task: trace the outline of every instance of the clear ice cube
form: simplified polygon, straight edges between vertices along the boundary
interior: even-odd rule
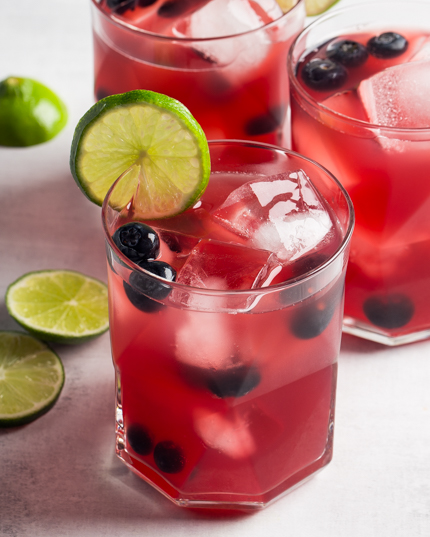
[[[220,413],[216,413],[203,409],[196,409],[194,413],[194,423],[197,434],[201,437],[204,443],[211,448],[221,452],[225,455],[234,459],[240,459],[249,457],[254,454],[257,448],[256,442],[250,430],[248,421],[241,419],[236,415],[232,415],[228,417]]]
[[[210,64],[215,64],[219,67],[230,66],[229,72],[224,73],[227,79],[237,77],[238,73],[243,73],[251,69],[255,69],[255,64],[263,61],[269,49],[270,43],[269,37],[265,32],[246,34],[250,31],[257,29],[283,15],[276,0],[212,0],[186,17],[175,23],[171,31],[174,36],[193,38],[210,38],[223,37],[240,34],[240,37],[234,37],[234,43],[229,39],[209,41],[204,41],[194,45],[196,51]]]
[[[202,239],[192,251],[177,278],[177,282],[193,287],[222,290],[244,290],[267,286],[281,270],[281,265],[273,254],[268,251],[250,248],[236,244],[222,242],[210,239]]]
[[[282,16],[282,11],[276,0],[211,0],[198,8],[191,13],[175,23],[173,29],[173,33],[181,37],[204,38],[220,37],[243,33],[252,30],[256,29]]]
[[[253,248],[265,249],[274,253],[281,261],[293,261],[315,248],[323,241],[329,240],[330,234],[334,233],[334,225],[319,195],[304,172],[299,170],[293,172],[266,177],[246,183],[231,193],[226,200],[213,215],[220,223],[240,237],[247,239],[247,244]]]
[[[408,128],[422,128],[430,126],[430,108],[428,98],[428,89],[430,85],[430,59],[419,61],[413,61],[388,68],[361,82],[358,88],[358,93],[371,123],[389,127]]]

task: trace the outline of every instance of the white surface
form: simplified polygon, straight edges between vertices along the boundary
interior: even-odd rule
[[[65,365],[66,383],[57,405],[47,414],[26,427],[0,431],[0,535],[22,537],[99,536],[250,537],[417,537],[430,536],[430,341],[392,349],[345,335],[340,356],[334,459],[323,472],[264,511],[251,516],[212,518],[179,509],[129,472],[114,455],[113,406],[113,372],[108,334],[93,342],[74,348],[55,346]],[[48,268],[73,268],[106,280],[104,250],[99,210],[80,193],[69,172],[68,157],[75,124],[92,103],[92,49],[88,0],[2,0],[0,23],[0,80],[12,75],[33,77],[52,87],[67,103],[70,114],[68,126],[56,139],[43,145],[24,149],[0,149],[0,329],[19,329],[5,311],[3,298],[7,285],[26,271]]]

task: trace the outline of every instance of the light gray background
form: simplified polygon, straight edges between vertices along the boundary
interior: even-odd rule
[[[108,333],[95,341],[78,347],[55,346],[64,363],[67,381],[58,403],[49,413],[26,427],[0,431],[0,536],[155,536],[304,537],[421,537],[430,536],[430,341],[392,349],[345,335],[340,357],[334,460],[323,472],[267,509],[252,516],[213,518],[179,509],[129,472],[114,456],[113,403],[113,376]],[[67,128],[50,143],[23,149],[0,149],[0,329],[18,329],[6,311],[3,298],[8,284],[27,271],[50,268],[70,268],[106,280],[103,240],[100,223],[100,209],[91,204],[80,192],[70,175],[68,161],[72,134],[77,121],[93,103],[92,51],[89,0],[0,0],[0,81],[10,75],[33,77],[47,84],[66,101],[70,115]],[[355,1],[341,0],[339,5]]]

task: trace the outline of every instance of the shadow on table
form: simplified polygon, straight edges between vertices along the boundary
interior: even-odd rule
[[[0,216],[0,225],[1,229],[0,244],[6,264],[2,268],[3,274],[10,274],[10,282],[28,271],[53,268],[66,268],[83,272],[106,280],[106,268],[103,235],[101,223],[101,209],[86,199],[69,173],[63,170],[58,173],[53,171],[44,176],[39,169],[34,178],[34,185],[28,181],[15,183],[13,176],[9,184],[2,188],[2,198],[8,202],[3,204]]]

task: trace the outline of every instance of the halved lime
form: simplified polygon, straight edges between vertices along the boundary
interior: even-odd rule
[[[204,132],[186,107],[176,100],[164,95],[144,90],[135,90],[127,93],[109,96],[97,102],[81,119],[76,128],[71,147],[70,164],[72,174],[79,186],[89,199],[100,206],[110,187],[121,174],[128,170],[127,185],[115,199],[119,207],[126,206],[138,188],[139,215],[148,219],[171,217],[191,206],[201,195],[208,183],[210,172],[210,161],[208,145]]]
[[[29,335],[11,331],[0,331],[0,427],[8,427],[22,425],[35,419],[49,410],[57,400],[63,387],[65,378],[63,366],[59,357],[48,347],[40,341]]]
[[[42,143],[51,139],[59,133],[67,123],[67,110],[65,104],[51,89],[39,82],[28,78],[11,76],[0,82],[0,145],[6,146],[19,147],[29,146]]]
[[[6,293],[6,305],[10,315],[29,332],[44,340],[70,344],[79,343],[93,338],[107,331],[109,326],[108,311],[107,286],[103,282],[74,271],[64,270],[46,270],[27,273],[9,286]]]

